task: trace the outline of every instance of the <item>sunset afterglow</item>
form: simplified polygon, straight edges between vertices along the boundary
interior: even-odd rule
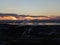
[[[20,14],[28,15],[39,16],[43,15],[44,16],[60,16],[60,0],[0,0],[0,13],[10,13],[17,14],[22,15]]]
[[[0,20],[18,20],[13,16],[2,16],[4,17],[0,17]]]
[[[0,20],[36,20],[34,19],[41,20],[45,20],[56,19],[57,17],[58,16],[42,16],[44,17],[40,16],[37,17],[31,16],[22,17],[24,16],[15,17],[17,16],[0,16]],[[59,19],[60,18],[58,18],[58,19]]]

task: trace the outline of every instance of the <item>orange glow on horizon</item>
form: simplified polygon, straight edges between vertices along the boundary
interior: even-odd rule
[[[34,18],[32,17],[26,17],[23,19],[30,20],[34,20]]]
[[[56,18],[56,16],[46,16],[49,18]]]
[[[18,20],[13,16],[2,16],[4,17],[0,17],[0,20]]]
[[[43,15],[43,17],[39,16],[39,17],[27,16],[25,17],[21,16],[17,18],[14,16],[0,16],[0,20],[33,20],[37,19],[38,20],[49,20],[54,18],[55,20],[56,16],[48,16],[44,17]]]
[[[51,18],[45,17],[38,17],[38,20],[49,20]]]

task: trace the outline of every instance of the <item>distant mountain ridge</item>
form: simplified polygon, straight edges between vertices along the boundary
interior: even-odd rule
[[[0,13],[0,16],[26,16],[37,17],[47,17],[45,16],[41,16],[43,15],[40,16],[36,16],[30,15],[26,15],[22,14],[24,15],[14,14],[10,13],[12,14],[6,13]]]

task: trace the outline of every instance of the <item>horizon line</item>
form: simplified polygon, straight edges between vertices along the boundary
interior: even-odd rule
[[[23,14],[11,13],[0,13],[1,14],[14,14],[20,16],[18,15],[22,15],[23,17],[23,15],[28,16],[58,16],[56,15],[35,15],[27,14]],[[59,14],[59,16],[60,16],[60,15]]]

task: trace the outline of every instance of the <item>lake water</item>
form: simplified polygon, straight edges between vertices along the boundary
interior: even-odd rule
[[[8,24],[17,25],[60,25],[60,23],[10,23]]]

